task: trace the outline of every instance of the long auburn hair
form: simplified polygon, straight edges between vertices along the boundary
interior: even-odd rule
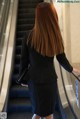
[[[53,4],[52,3],[42,2],[43,3],[39,3],[36,8],[35,15],[35,22],[32,32],[31,42],[31,46],[34,47],[35,50],[44,56],[48,56],[51,57],[53,56],[61,53],[65,51],[64,50],[63,42],[59,26],[58,21],[58,16],[55,8]]]

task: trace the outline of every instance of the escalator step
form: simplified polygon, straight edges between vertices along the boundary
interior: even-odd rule
[[[27,3],[23,2],[24,3],[19,4],[19,8],[25,8],[23,7],[27,8],[25,7],[30,8],[35,8],[37,4],[36,2],[32,2],[34,3],[30,2],[30,4],[28,1]]]
[[[19,3],[34,3],[34,2],[38,4],[39,2],[43,2],[43,0],[19,0]]]
[[[17,112],[15,113],[13,112],[14,113],[10,113],[7,115],[7,119],[31,119],[32,117],[32,113],[28,112],[24,111],[26,112],[19,112],[21,113]]]
[[[20,31],[24,31],[31,30],[33,28],[33,24],[26,24],[22,25],[18,25],[17,30]]]
[[[28,24],[34,24],[34,17],[33,19],[27,18],[29,19],[25,18],[27,19],[20,19],[18,20],[18,24],[22,24],[20,25],[25,24],[27,23]]]
[[[22,45],[22,40],[20,39],[19,40],[17,39],[16,46],[20,45],[19,46]],[[17,34],[18,35],[18,34]],[[19,36],[18,37],[19,37]]]
[[[16,33],[16,42],[22,42],[23,38],[22,37],[18,37]]]
[[[20,64],[21,56],[20,55],[16,55],[15,58],[15,64]]]
[[[19,69],[15,70],[14,68],[14,74],[19,74]]]
[[[17,37],[19,37],[22,38],[20,37],[24,38],[24,34],[27,32],[23,31],[18,31],[17,33]]]
[[[20,98],[24,98],[22,97],[29,98],[30,97],[30,93],[28,87],[28,84],[27,86],[27,87],[26,87],[19,85],[17,85],[17,84],[13,86],[10,91],[10,98],[17,98],[15,97]]]
[[[8,108],[8,112],[26,112],[24,111],[28,112],[31,112],[32,110],[32,108],[31,103],[29,98],[25,99],[27,98],[12,98],[14,99],[10,100]]]
[[[18,60],[21,58],[21,54],[16,54],[15,58]],[[17,45],[17,47],[18,47],[18,46]]]
[[[18,72],[20,68],[20,64],[15,64],[14,69],[17,73]]]
[[[25,7],[27,8],[22,8],[18,10],[18,13],[35,13],[35,9],[33,8],[29,8]]]
[[[28,18],[26,19],[30,18],[31,18],[31,19],[35,17],[35,14],[31,13],[23,13],[25,14],[21,13],[18,15],[19,20],[20,19],[23,19]]]
[[[21,54],[21,46],[17,46],[16,49],[16,54]]]

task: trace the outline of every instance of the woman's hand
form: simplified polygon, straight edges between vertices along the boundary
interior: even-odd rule
[[[73,71],[72,72],[76,75],[80,77],[80,69],[78,68],[73,67]]]

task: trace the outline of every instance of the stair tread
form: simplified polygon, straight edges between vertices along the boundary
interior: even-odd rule
[[[35,13],[35,8],[22,8],[18,10],[18,13],[23,13],[21,12],[28,13]]]
[[[15,60],[20,61],[21,59],[21,54],[16,54],[15,59]],[[15,65],[14,68],[15,70]]]
[[[15,118],[20,119],[31,119],[33,114],[29,112],[25,112],[27,111],[23,112],[15,112],[11,113],[11,111],[8,115],[8,119],[17,119]]]
[[[18,24],[34,24],[34,20],[35,22],[34,18],[32,19],[28,18],[24,19],[23,18],[18,20]]]
[[[20,15],[24,16],[22,15],[27,15],[25,16],[30,15],[35,15],[34,11],[33,13],[27,13],[29,12],[25,13],[21,13],[21,11],[18,15],[19,16]]]
[[[16,41],[22,41],[23,39],[23,37],[18,37],[17,36]],[[19,32],[18,30],[17,34]],[[25,32],[24,30],[23,32]]]
[[[37,3],[42,2],[44,1],[42,0],[33,0],[35,1],[31,0],[27,1],[29,0],[21,0],[18,2],[39,2]]]
[[[40,2],[29,2],[27,1],[25,5],[25,2],[19,4],[19,6],[26,5],[33,5],[33,6],[38,4]]]
[[[20,64],[15,64],[15,67],[18,68],[20,67]]]
[[[15,84],[17,85],[12,86],[11,89],[12,90],[24,90],[29,91],[28,86],[27,84],[27,87],[26,87],[19,85]]]
[[[35,18],[35,14],[33,13],[23,13],[25,14],[21,13],[19,14],[18,15],[19,20],[20,19],[24,18],[22,19],[28,18],[26,19],[31,18]]]
[[[29,4],[21,4],[19,5],[19,9],[25,7],[32,8],[34,8],[38,5],[37,4],[33,4],[29,3],[31,4],[27,3]]]
[[[28,18],[22,19],[24,18],[17,20],[19,21],[24,21],[22,20],[26,21],[29,20],[27,21],[31,20],[29,21],[34,21],[34,18],[30,18],[26,19]]]
[[[22,104],[22,106],[31,105],[31,103],[30,98],[14,98],[9,101],[9,105],[17,106],[17,105],[21,106]]]
[[[32,3],[32,4],[36,3],[43,2],[43,0],[33,0],[35,1],[31,0],[27,1],[29,0],[25,1],[27,0],[23,1],[25,0],[21,1],[18,2],[22,3]]]
[[[21,27],[27,26],[25,27],[29,26],[27,27],[32,26],[33,26],[33,24],[19,24],[18,27],[23,26]],[[25,32],[23,31],[17,31],[20,32]]]

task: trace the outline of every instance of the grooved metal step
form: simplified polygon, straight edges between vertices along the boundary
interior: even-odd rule
[[[28,8],[34,8],[38,5],[37,4],[33,4],[29,3],[31,4],[21,4],[20,3],[19,8],[27,7]]]
[[[24,31],[31,30],[32,29],[34,25],[32,24],[25,24],[23,25],[18,25],[17,30],[20,31]]]
[[[22,25],[27,24],[34,24],[34,17],[33,19],[27,18],[25,19],[20,19],[18,20],[18,24],[22,24],[20,25],[24,24]]]
[[[7,108],[9,108],[9,112],[26,112],[24,111],[28,112],[31,112],[32,108],[31,103],[29,98],[25,99],[26,98],[15,98],[11,99],[9,103],[9,107]]]
[[[29,8],[25,7],[27,8],[22,8],[18,10],[18,13],[33,13],[34,15],[35,11],[35,8]]]
[[[36,2],[37,4],[41,2],[43,2],[43,0],[19,0],[19,3],[24,3],[22,2],[28,3],[32,3]]]
[[[31,13],[23,13],[25,14],[21,13],[18,15],[19,20],[20,19],[23,19],[28,18],[26,19],[30,18],[31,18],[31,19],[35,17],[35,14]]]
[[[28,7],[33,8],[34,7],[35,8],[37,4],[36,2],[25,2],[27,3],[24,2],[20,4],[19,7],[26,7],[30,8]]]
[[[8,116],[8,118],[6,119],[31,119],[33,114],[29,112],[24,111],[26,112],[18,112],[14,113],[13,111],[13,113],[9,113]]]
[[[20,39],[19,41],[18,38],[17,39],[16,45],[18,46],[19,44],[19,46],[22,45],[22,40]],[[18,35],[17,33],[17,38],[18,36],[19,37]]]
[[[25,33],[25,31],[18,31],[17,33],[17,37],[19,38],[23,38],[21,39],[23,40]]]
[[[13,98],[17,98],[15,97],[22,98],[29,98],[30,97],[30,93],[28,88],[28,84],[26,87],[19,85],[18,86],[17,84],[13,86],[10,91],[10,97]]]
[[[43,0],[19,0],[19,3],[22,3],[20,4],[25,3],[37,3],[37,4],[41,2],[43,2]]]
[[[16,54],[21,54],[21,46],[17,46],[16,49]]]
[[[20,64],[20,62],[21,56],[17,54],[16,53],[15,60],[15,64]]]

